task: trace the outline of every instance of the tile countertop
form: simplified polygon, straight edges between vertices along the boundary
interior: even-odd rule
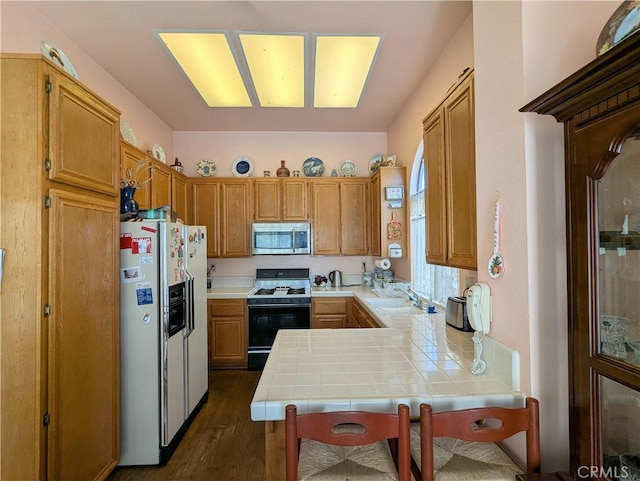
[[[377,310],[367,299],[378,298],[372,290],[358,286],[337,288],[313,288],[312,297],[356,296],[385,329],[328,329],[279,331],[251,403],[251,418],[255,421],[275,421],[284,419],[285,405],[292,403],[297,405],[299,412],[338,410],[370,410],[393,412],[400,402],[410,406],[412,415],[417,417],[420,403],[430,402],[436,411],[493,405],[524,406],[525,394],[519,391],[519,353],[485,336],[483,355],[488,367],[484,374],[475,376],[469,372],[474,353],[472,334],[459,331],[445,324],[443,313],[429,314],[417,309],[398,312]]]

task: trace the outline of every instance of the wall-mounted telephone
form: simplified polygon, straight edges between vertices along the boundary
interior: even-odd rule
[[[491,298],[489,286],[485,283],[478,283],[468,287],[466,294],[466,307],[471,327],[475,330],[483,334],[489,333],[491,320]]]
[[[475,331],[473,336],[473,340],[475,349],[475,356],[471,366],[471,370],[472,374],[477,375],[484,373],[487,367],[486,363],[482,358],[482,352],[483,348],[482,343],[484,336],[489,333],[491,320],[491,299],[489,287],[486,283],[478,283],[469,287],[466,292],[466,307],[470,325]]]

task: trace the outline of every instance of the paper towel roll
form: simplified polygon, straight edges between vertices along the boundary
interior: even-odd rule
[[[389,259],[385,258],[380,258],[375,260],[375,266],[386,270],[387,269],[391,268],[391,263]]]

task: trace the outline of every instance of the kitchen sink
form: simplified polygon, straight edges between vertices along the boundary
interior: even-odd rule
[[[409,307],[413,307],[412,304],[403,298],[367,298],[366,301],[371,304],[375,308],[390,308]]]
[[[377,310],[387,314],[414,313],[419,313],[420,311],[415,305],[402,298],[367,298],[366,301],[368,302]]]

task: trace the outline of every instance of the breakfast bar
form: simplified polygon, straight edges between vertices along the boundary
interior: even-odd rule
[[[459,331],[445,324],[442,313],[428,314],[418,309],[377,309],[363,295],[353,293],[385,329],[299,329],[279,331],[251,403],[251,418],[255,421],[265,421],[265,467],[267,480],[284,480],[284,419],[286,404],[296,404],[299,413],[350,410],[394,412],[400,403],[408,404],[413,417],[418,417],[420,403],[429,403],[438,411],[497,405],[504,406],[524,406],[525,395],[519,391],[519,354],[490,338],[485,337],[483,357],[487,364],[486,373],[475,376],[470,372],[475,350],[471,333]]]

